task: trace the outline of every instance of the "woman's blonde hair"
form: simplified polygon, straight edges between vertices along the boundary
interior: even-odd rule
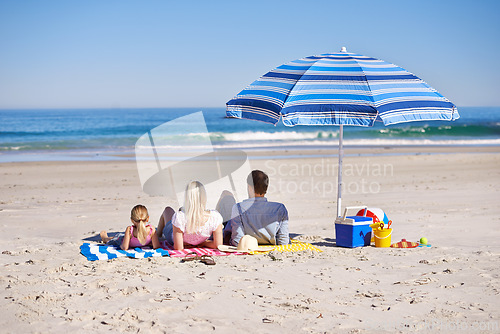
[[[144,244],[147,238],[148,233],[145,224],[147,221],[149,217],[149,215],[146,207],[142,205],[136,205],[131,211],[131,218],[134,222],[138,223],[137,230],[137,238],[141,244]]]
[[[186,232],[191,234],[193,233],[197,233],[200,229],[205,223],[206,219],[206,206],[207,198],[206,191],[202,183],[198,181],[191,181],[187,186],[185,194],[185,198],[183,210],[186,216],[187,220],[186,228]]]

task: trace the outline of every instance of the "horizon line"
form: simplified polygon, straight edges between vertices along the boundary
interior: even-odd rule
[[[187,106],[179,107],[176,106],[172,107],[20,107],[8,108],[0,107],[0,111],[11,111],[34,110],[91,110],[121,110],[144,109],[150,110],[167,109],[226,109],[226,106],[215,107],[213,106],[201,106],[185,107]],[[457,108],[500,108],[500,105],[458,105]]]

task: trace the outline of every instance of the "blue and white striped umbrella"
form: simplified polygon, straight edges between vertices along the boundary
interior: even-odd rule
[[[288,126],[303,125],[340,125],[339,144],[339,166],[338,215],[340,214],[342,149],[342,125],[365,126],[372,126],[377,119],[387,125],[411,121],[454,120],[460,118],[456,106],[417,76],[393,64],[373,58],[346,52],[343,47],[341,52],[307,57],[289,62],[267,73],[238,94],[235,98],[227,102],[227,116],[261,121],[276,124],[281,117],[284,124]]]

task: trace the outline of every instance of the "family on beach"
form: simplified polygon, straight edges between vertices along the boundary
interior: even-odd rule
[[[288,213],[283,203],[268,201],[265,196],[269,183],[269,178],[267,174],[259,170],[254,170],[247,176],[248,194],[249,198],[237,204],[233,195],[229,190],[222,193],[215,210],[206,210],[207,197],[204,185],[197,181],[190,182],[187,186],[185,194],[184,204],[178,212],[169,206],[165,208],[160,218],[156,230],[149,222],[149,215],[146,207],[142,205],[135,206],[131,212],[131,218],[132,224],[126,228],[124,236],[118,239],[109,237],[105,230],[101,232],[101,238],[104,243],[114,243],[124,250],[137,247],[151,246],[155,249],[160,247],[160,240],[165,240],[177,250],[193,247],[206,247],[215,249],[224,244],[236,246],[244,236],[250,236],[256,239],[258,244],[269,245],[281,245],[290,243],[288,225]]]

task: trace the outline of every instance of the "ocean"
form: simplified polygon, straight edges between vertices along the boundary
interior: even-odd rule
[[[334,126],[306,126],[286,127],[281,123],[276,126],[255,121],[225,118],[225,108],[179,108],[145,109],[70,109],[0,110],[0,162],[23,161],[66,160],[105,160],[133,158],[134,148],[139,137],[158,126],[187,115],[202,111],[208,133],[185,133],[172,135],[170,139],[173,146],[185,147],[190,145],[192,139],[207,136],[212,147],[216,149],[225,149],[238,148],[246,150],[265,149],[304,149],[337,146],[339,129]],[[344,126],[344,146],[365,146],[462,145],[471,146],[500,145],[500,107],[459,107],[460,119],[453,122],[440,121],[404,123],[385,127],[381,122],[370,128]]]

